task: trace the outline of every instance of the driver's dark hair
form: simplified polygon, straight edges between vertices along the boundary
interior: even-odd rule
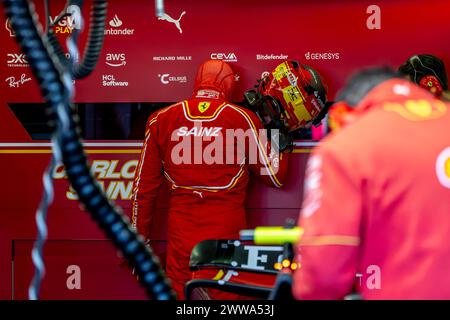
[[[403,64],[399,67],[398,71],[402,74],[410,77],[413,82],[419,84],[421,80],[424,76],[437,76],[438,80],[443,88],[444,90],[448,90],[448,80],[444,62],[439,58],[433,55],[427,54],[420,54],[412,56]]]
[[[359,104],[364,97],[374,88],[383,82],[394,78],[398,78],[401,76],[395,71],[389,67],[372,67],[360,71],[351,76],[345,85],[338,94],[336,101],[342,101],[346,102],[349,106],[354,107]]]

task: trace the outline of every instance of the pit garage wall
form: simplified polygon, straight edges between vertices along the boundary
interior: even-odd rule
[[[76,82],[76,102],[171,102],[190,96],[197,65],[210,57],[230,60],[236,73],[235,101],[240,101],[244,89],[252,86],[256,77],[278,65],[277,57],[297,59],[316,68],[327,81],[331,99],[349,74],[363,66],[385,64],[397,66],[413,53],[431,53],[442,57],[450,66],[450,42],[446,38],[450,32],[448,17],[450,6],[447,0],[434,0],[433,4],[423,1],[301,1],[238,1],[166,1],[166,13],[176,20],[181,16],[179,31],[176,25],[153,17],[153,0],[136,0],[130,1],[110,0],[108,33],[124,29],[128,35],[107,35],[98,67],[88,79]],[[29,69],[18,57],[19,49],[6,27],[6,21],[0,17],[0,166],[3,178],[0,187],[0,299],[25,299],[32,272],[30,251],[35,234],[34,215],[41,193],[41,174],[48,162],[50,151],[48,141],[32,141],[6,104],[16,102],[41,102],[38,89]],[[66,179],[57,175],[55,201],[49,213],[49,242],[46,248],[47,275],[42,290],[42,297],[48,299],[132,299],[146,297],[126,271],[120,269],[113,249],[71,196]],[[301,204],[303,174],[307,156],[313,144],[301,142],[292,156],[292,172],[284,191],[266,189],[253,181],[247,203],[250,224],[282,224],[286,217],[296,217]],[[130,212],[129,188],[142,141],[88,141],[86,145],[91,162],[102,168],[108,168],[100,179],[109,193],[126,212]],[[166,191],[162,189],[154,231],[156,251],[164,258],[166,221]],[[367,26],[368,7],[374,3],[381,9],[381,29],[370,30]],[[81,274],[81,287],[76,289],[70,276],[78,267]],[[62,10],[63,1],[54,0],[51,6],[53,17]],[[62,41],[68,31],[63,22],[56,28]],[[35,1],[40,17],[44,16],[41,1]]]

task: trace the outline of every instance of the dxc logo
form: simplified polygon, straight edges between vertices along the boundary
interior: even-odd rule
[[[8,53],[7,56],[7,65],[10,67],[26,67],[28,66],[28,62],[25,54],[21,53],[18,54],[14,53]]]

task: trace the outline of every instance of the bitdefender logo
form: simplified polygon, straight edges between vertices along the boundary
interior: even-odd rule
[[[213,60],[221,60],[227,62],[236,62],[238,61],[237,57],[235,53],[211,53],[210,58]]]
[[[282,54],[277,54],[279,55],[273,54],[257,54],[256,57],[257,60],[286,60],[288,59],[288,55]]]
[[[105,29],[104,34],[106,35],[110,35],[114,36],[119,35],[124,35],[126,36],[135,34],[134,33],[134,29],[126,28],[121,28],[123,25],[123,21],[119,18],[117,14],[115,14],[113,18],[108,23],[111,28]]]
[[[126,64],[126,57],[125,53],[109,53],[106,55],[106,59],[105,63],[110,66],[113,67],[118,67],[125,66]]]

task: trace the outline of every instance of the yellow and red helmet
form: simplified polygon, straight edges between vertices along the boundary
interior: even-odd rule
[[[269,127],[284,127],[288,131],[292,131],[306,127],[310,124],[318,125],[326,112],[327,94],[327,90],[319,74],[313,69],[307,65],[303,65],[296,61],[291,60],[283,62],[279,65],[270,73],[260,80],[256,90],[247,91],[245,95],[248,101],[258,114],[265,125]]]

